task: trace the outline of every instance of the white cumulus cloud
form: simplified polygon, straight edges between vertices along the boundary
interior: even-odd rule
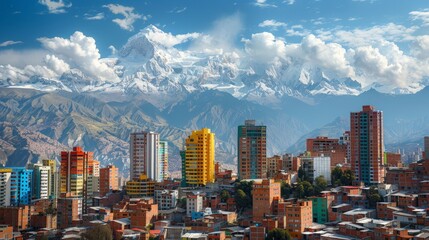
[[[322,40],[311,34],[303,38],[301,44],[292,44],[287,46],[286,53],[287,55],[292,57],[295,59],[301,59],[301,61],[311,63],[334,74],[334,77],[354,77],[354,71],[348,60],[347,55],[347,50],[339,44],[335,43],[327,43]]]
[[[272,33],[266,32],[252,34],[251,39],[244,39],[243,41],[245,45],[245,49],[246,53],[250,55],[253,60],[262,63],[272,62],[274,60],[278,57],[285,57],[285,43],[281,40],[276,38]]]
[[[141,19],[142,19],[142,15],[139,14],[134,12],[134,8],[133,7],[129,7],[118,4],[110,4],[102,6],[108,8],[113,14],[117,15],[121,15],[125,18],[118,18],[111,20],[114,22],[119,25],[122,29],[130,31],[133,31],[134,29],[133,25],[136,20]]]
[[[189,40],[195,39],[199,37],[201,35],[198,33],[192,33],[173,35],[174,34],[164,32],[159,30],[154,30],[156,31],[150,31],[146,33],[147,38],[152,41],[158,43],[167,47],[172,47],[179,44],[186,42]]]
[[[70,68],[69,64],[68,64],[54,55],[49,55],[49,54],[45,56],[44,62],[45,62],[47,67],[51,69],[59,75],[57,76],[60,76],[65,72],[70,70]]]
[[[72,5],[72,3],[67,3],[62,0],[54,1],[56,0],[39,0],[39,3],[46,6],[47,7],[49,12],[55,14],[61,13],[65,13],[67,11],[64,9],[71,7]]]
[[[90,77],[97,80],[111,82],[115,82],[119,80],[113,69],[100,60],[100,55],[94,39],[86,36],[81,32],[77,31],[67,39],[58,37],[50,38],[40,38],[38,39],[46,49],[50,50],[53,54],[62,58],[66,62],[72,66],[77,68]]]

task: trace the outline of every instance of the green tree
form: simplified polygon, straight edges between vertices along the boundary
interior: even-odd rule
[[[246,208],[250,208],[252,205],[251,198],[242,190],[240,189],[236,191],[235,195],[235,199],[237,207],[237,208],[239,211],[243,211]]]
[[[383,200],[380,194],[379,194],[377,189],[373,186],[371,186],[366,195],[367,196],[369,208],[376,208],[377,202],[381,202]]]
[[[224,190],[226,189],[222,190],[220,194],[221,202],[225,203],[231,196],[231,195],[228,190]]]
[[[343,172],[340,167],[339,168],[338,166],[334,168],[331,173],[331,180],[334,186],[338,186],[341,185],[341,179],[343,175]]]
[[[350,170],[348,170],[342,171],[340,167],[335,167],[333,171],[331,173],[331,180],[334,186],[348,186],[353,185],[354,180],[355,182],[355,177],[353,172]]]
[[[311,183],[307,181],[303,181],[302,184],[304,188],[304,198],[306,198],[310,196],[313,196],[314,194],[314,187]]]
[[[310,180],[307,173],[304,171],[302,167],[301,166],[298,170],[298,178],[302,181],[308,181]]]
[[[318,195],[322,191],[326,190],[328,184],[326,180],[322,174],[321,176],[317,177],[314,182],[314,194]]]
[[[92,228],[91,228],[86,232],[82,234],[82,239],[85,240],[97,240],[101,239],[106,240],[111,240],[113,239],[112,235],[112,231],[109,225],[98,225]]]
[[[252,197],[253,181],[240,181],[235,184],[235,193],[234,197],[237,205],[237,208],[242,211],[246,208],[251,208],[252,206],[252,201],[253,201]]]
[[[300,198],[304,198],[305,193],[304,186],[303,187],[302,182],[299,182],[295,188],[294,195],[294,197],[300,199]]]
[[[290,240],[291,238],[290,234],[289,233],[286,229],[277,228],[273,228],[275,229],[270,230],[267,235],[266,240],[274,240],[272,239],[279,240]]]
[[[354,180],[355,182],[355,177],[354,173],[350,170],[345,170],[347,171],[344,171],[342,176],[341,178],[341,182],[343,186],[348,186],[353,185]]]
[[[289,198],[291,193],[293,192],[293,188],[289,184],[284,181],[282,181],[281,186],[281,194],[282,198],[286,198],[285,199]]]

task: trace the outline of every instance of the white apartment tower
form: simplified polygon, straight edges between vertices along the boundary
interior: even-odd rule
[[[141,174],[145,174],[149,178],[158,182],[162,181],[163,176],[160,176],[159,168],[161,167],[159,164],[159,134],[154,132],[148,132],[145,131],[141,132],[131,133],[130,138],[130,179],[139,179]]]
[[[41,164],[34,164],[33,167],[33,186],[34,190],[33,194],[36,199],[48,199],[50,195],[51,191],[51,168],[48,166],[44,166]]]
[[[1,168],[0,171],[0,206],[4,207],[12,205],[10,204],[11,192],[11,175],[12,169],[5,168]]]

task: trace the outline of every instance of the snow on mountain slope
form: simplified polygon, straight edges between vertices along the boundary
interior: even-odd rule
[[[284,96],[290,96],[298,98],[320,94],[339,95],[357,95],[364,91],[359,82],[349,78],[332,79],[327,76],[333,76],[310,62],[291,58],[279,58],[258,67],[246,59],[245,53],[225,52],[216,55],[195,51],[191,47],[186,50],[181,50],[179,45],[190,39],[198,37],[197,34],[179,35],[174,36],[150,25],[129,39],[125,45],[118,51],[114,57],[97,59],[101,64],[111,69],[119,77],[120,81],[100,81],[90,77],[82,70],[72,64],[62,75],[40,66],[31,72],[24,68],[18,76],[9,74],[11,66],[0,66],[0,87],[31,88],[47,91],[62,90],[76,92],[114,92],[126,94],[142,94],[156,98],[160,98],[164,101],[174,100],[174,96],[183,96],[191,92],[212,89],[227,92],[238,98],[242,98],[257,102],[274,103],[279,101]],[[395,93],[402,93],[415,92],[422,87],[417,85],[415,89],[395,89]],[[384,86],[371,86],[377,89]]]

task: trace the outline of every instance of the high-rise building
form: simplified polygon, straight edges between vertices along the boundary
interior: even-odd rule
[[[34,164],[32,168],[33,170],[33,196],[37,199],[47,199],[50,197],[51,181],[51,167],[49,166],[44,166],[41,164]]]
[[[357,181],[363,182],[366,184],[374,184],[383,182],[384,176],[384,153],[383,130],[383,119],[381,111],[376,111],[373,106],[365,105],[361,112],[352,112],[350,115],[350,130],[351,152],[351,166]]]
[[[113,165],[109,165],[105,168],[101,168],[100,171],[100,196],[103,197],[108,193],[113,190],[117,190],[119,189],[118,184],[118,168],[117,168]]]
[[[149,178],[158,182],[162,181],[162,176],[160,176],[159,165],[158,151],[159,145],[159,134],[154,132],[146,132],[141,132],[131,133],[130,138],[130,180],[139,179],[140,175],[143,174]]]
[[[330,157],[321,157],[323,156],[318,157],[304,156],[302,157],[301,158],[301,166],[303,170],[303,171],[307,176],[310,181],[314,183],[314,180],[318,177],[323,176],[328,183],[329,185],[331,182],[331,168]]]
[[[276,182],[272,179],[265,179],[259,183],[255,182],[253,185],[252,195],[253,199],[253,221],[261,222],[265,214],[266,215],[273,215],[275,207],[274,204],[274,200],[279,200],[281,196],[280,187],[281,187],[279,182]]]
[[[166,141],[159,141],[158,153],[159,167],[159,175],[162,180],[166,180],[168,177],[168,142]]]
[[[185,160],[186,182],[187,185],[200,186],[206,185],[208,183],[213,183],[214,181],[215,174],[214,170],[215,166],[215,134],[211,132],[209,128],[202,128],[204,129],[193,131],[192,133],[186,140]]]
[[[11,180],[11,198],[10,202],[12,206],[28,205],[31,204],[32,194],[33,171],[33,170],[22,167],[12,167]]]
[[[94,161],[92,152],[86,152],[80,147],[74,147],[72,151],[61,151],[61,162],[60,175],[61,183],[60,191],[61,197],[83,198],[82,211],[80,212],[86,213],[89,206],[91,206],[92,198],[95,190],[93,183],[99,169],[99,161]]]
[[[8,168],[0,168],[0,206],[10,206],[11,204],[10,199],[11,201],[11,179],[12,169]]]
[[[42,161],[42,165],[45,166],[49,166],[50,168],[50,183],[49,196],[52,200],[53,199],[59,196],[59,181],[60,181],[59,177],[59,173],[57,169],[56,160],[44,159]]]
[[[238,150],[237,148],[238,156],[238,175],[239,179],[252,179],[267,178],[266,150],[266,126],[257,126],[254,120],[246,120],[244,125],[238,126],[238,138],[237,142]]]

